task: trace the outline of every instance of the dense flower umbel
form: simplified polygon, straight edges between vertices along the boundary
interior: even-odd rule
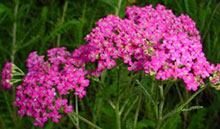
[[[89,80],[85,78],[85,73],[83,68],[79,68],[75,67],[72,63],[72,58],[70,53],[65,50],[65,48],[54,48],[47,51],[48,59],[47,61],[44,61],[44,56],[38,56],[36,52],[32,52],[29,56],[27,60],[28,73],[25,76],[21,85],[17,87],[16,98],[14,103],[18,108],[18,113],[22,116],[27,115],[36,119],[34,125],[39,126],[43,126],[46,121],[51,118],[56,124],[62,116],[60,112],[68,113],[72,111],[72,106],[68,105],[68,100],[64,97],[74,90],[74,94],[82,98],[87,92],[83,89],[88,86]]]
[[[7,90],[12,88],[12,83],[10,82],[12,79],[12,63],[11,62],[7,62],[4,67],[2,73],[2,80],[1,85],[4,90]]]
[[[91,74],[99,76],[104,69],[109,69],[115,66],[117,58],[121,58],[125,64],[128,64],[128,70],[132,70],[136,71],[143,70],[148,74],[155,75],[156,79],[181,79],[185,82],[187,90],[197,90],[198,86],[204,84],[203,79],[208,77],[213,72],[214,68],[206,59],[202,50],[202,45],[200,41],[200,36],[198,30],[196,29],[195,22],[188,16],[182,14],[181,16],[177,17],[173,14],[171,10],[167,10],[164,6],[158,5],[155,10],[151,5],[144,7],[128,7],[126,13],[128,17],[123,20],[116,16],[110,15],[102,19],[97,22],[97,27],[93,29],[91,32],[85,39],[89,44],[81,46],[73,52],[73,56],[79,58],[74,58],[77,65],[83,65],[88,62],[97,62],[98,66]]]
[[[145,69],[146,73],[155,73],[157,79],[161,79],[163,80],[171,78],[178,79],[183,79],[186,84],[187,90],[197,90],[198,86],[204,84],[203,79],[209,77],[214,70],[214,66],[209,63],[206,59],[204,54],[202,51],[202,45],[200,41],[200,36],[198,30],[196,29],[195,22],[188,16],[182,14],[181,16],[177,17],[173,14],[171,10],[167,10],[164,6],[158,5],[155,10],[151,6],[147,6],[142,8],[138,7],[128,7],[127,12],[128,18],[134,21],[137,25],[142,27],[143,33],[146,37],[147,41],[153,44],[153,52],[150,56],[150,59],[145,61]]]

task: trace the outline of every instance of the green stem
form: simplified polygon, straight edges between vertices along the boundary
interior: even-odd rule
[[[10,114],[14,123],[16,122],[13,116],[13,113],[11,107],[9,103],[9,100],[5,92],[3,90],[4,97],[6,101],[7,106]]]
[[[180,106],[181,110],[183,108],[193,100],[197,95],[203,91],[206,87],[203,87],[201,88],[192,95],[185,103]]]
[[[16,4],[14,10],[14,19],[12,31],[12,47],[11,60],[12,64],[14,63],[16,50],[15,46],[16,44],[16,36],[17,22],[16,24],[17,18],[17,14],[18,10],[19,2],[16,2]],[[16,127],[17,127],[17,125],[16,118],[17,120],[16,113],[16,109],[13,105],[13,120]],[[13,93],[12,95],[12,99],[15,100],[15,94],[16,90],[14,86],[12,89],[12,93]]]
[[[12,64],[12,69],[13,69],[12,73],[20,73],[21,75],[25,75],[25,73],[18,67],[14,64]]]
[[[169,80],[166,85],[164,91],[164,95],[165,97],[168,93],[173,83]]]
[[[155,129],[159,129],[161,124],[161,120],[157,120]]]
[[[12,75],[13,77],[18,76],[25,76],[23,74],[16,72],[12,72]]]
[[[179,97],[181,101],[182,102],[183,102],[183,98],[178,85],[176,84],[178,83],[175,83],[176,89]]]
[[[160,99],[159,110],[157,107],[158,111],[156,112],[158,112],[156,125],[155,129],[159,129],[162,121],[162,116],[163,118],[162,114],[163,116],[163,110],[165,98],[164,97],[163,85],[161,85],[159,86],[160,94]]]
[[[16,22],[17,18],[18,6],[18,2],[17,2],[14,9],[14,19],[12,31],[12,47],[11,60],[13,64],[14,62],[15,55],[16,49],[15,51],[16,37],[16,32],[17,26]]]
[[[210,26],[213,19],[219,7],[220,3],[218,3],[215,8],[213,12],[212,13],[211,17],[207,25],[207,27],[202,37],[202,41],[203,43],[206,36],[209,31]]]
[[[185,106],[189,104],[194,98],[206,88],[206,86],[205,86],[201,88],[197,91],[184,103],[177,108],[170,112],[165,115],[162,119],[163,120],[164,120],[173,115],[176,113],[181,112]]]
[[[94,121],[93,121],[95,125],[99,116],[102,103],[102,101],[104,100],[100,99],[99,98],[96,110],[96,115],[94,117]]]
[[[73,117],[69,114],[68,115],[68,116],[77,129],[79,129],[79,128],[76,123]]]
[[[189,11],[189,7],[188,0],[184,0],[185,7],[186,9],[186,13],[189,13],[190,9]]]
[[[163,114],[163,109],[165,98],[164,99],[163,85],[161,85],[159,86],[160,92],[160,97],[161,101],[159,111],[159,119],[161,119]]]
[[[63,24],[65,17],[66,12],[68,7],[68,1],[65,1],[63,9],[62,17],[60,23],[61,24]],[[59,47],[60,46],[61,34],[59,34],[57,38],[57,47]]]
[[[115,15],[117,15],[118,17],[120,9],[121,8],[122,0],[118,0],[118,5],[115,9]]]
[[[120,67],[117,67],[117,83],[116,84],[117,88],[116,86],[117,91],[117,95],[116,93],[117,98],[115,106],[115,111],[116,119],[116,123],[117,129],[121,129],[121,120],[120,107],[119,109],[120,103],[120,97],[119,90],[120,86],[119,88],[120,84],[119,85],[120,80]]]
[[[5,129],[6,129],[5,123],[1,116],[0,115],[0,120],[2,124],[2,128]]]
[[[18,80],[11,80],[10,83],[13,84],[17,83],[18,82],[23,81],[20,79],[16,79]]]
[[[116,117],[116,121],[117,129],[121,129],[121,118],[119,110],[119,101],[121,100],[118,99],[116,104],[115,111]]]
[[[94,124],[88,120],[83,117],[79,115],[74,112],[71,113],[67,115],[71,118],[73,116],[78,117],[78,118],[86,123],[92,127],[98,129],[102,129],[102,128]],[[72,120],[73,120],[73,119],[72,118]]]
[[[132,104],[131,103],[131,107],[130,105],[128,109],[125,113],[123,119],[123,121],[126,119],[131,110],[134,106],[137,101],[138,101],[138,97],[136,97]]]
[[[136,127],[138,119],[139,112],[141,104],[141,97],[142,99],[141,95],[139,98],[138,105],[136,111],[134,120],[133,129],[136,129]]]
[[[76,113],[78,116],[78,98],[79,97],[75,96],[75,107]],[[79,119],[80,118],[76,117],[76,124],[79,128],[80,129],[79,123]]]

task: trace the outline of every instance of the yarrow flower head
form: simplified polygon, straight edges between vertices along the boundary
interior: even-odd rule
[[[169,79],[182,79],[186,85],[186,89],[196,91],[200,85],[204,85],[203,79],[208,78],[213,71],[212,67],[215,67],[208,62],[202,50],[202,45],[200,41],[200,36],[194,21],[188,15],[183,15],[176,17],[171,10],[166,9],[164,5],[159,5],[154,9],[151,4],[150,6],[140,7],[135,6],[131,7],[128,7],[126,13],[128,18],[122,19],[114,15],[110,15],[100,20],[96,23],[97,25],[85,39],[89,43],[81,46],[73,52],[74,61],[76,65],[85,65],[89,62],[96,62],[97,68],[90,73],[93,75],[99,76],[104,69],[110,69],[115,66],[118,58],[122,59],[123,63],[128,64],[128,70],[138,71],[144,69],[146,73],[154,76],[158,79],[164,80]]]
[[[152,49],[153,50],[149,57],[145,62],[144,68],[146,73],[155,73],[156,79],[160,79],[164,80],[169,79],[182,79],[186,85],[186,90],[196,90],[199,86],[204,84],[203,79],[207,78],[212,73],[213,69],[211,69],[212,65],[206,60],[205,55],[202,51],[202,45],[200,41],[200,36],[198,31],[196,28],[195,23],[189,16],[181,14],[183,15],[177,17],[173,14],[171,10],[167,10],[163,5],[157,5],[156,9],[153,9],[152,6],[147,6],[142,8],[134,6],[127,9],[128,18],[134,21],[136,25],[141,26],[139,33],[145,36],[145,39],[149,42]]]
[[[32,52],[29,56],[27,60],[28,73],[26,75],[23,79],[23,83],[17,87],[16,98],[14,103],[18,108],[18,113],[22,116],[27,115],[35,118],[34,126],[43,126],[46,121],[51,118],[53,122],[58,123],[59,119],[62,118],[62,113],[68,113],[72,112],[72,106],[67,103],[69,103],[66,95],[70,94],[72,92],[80,98],[83,98],[86,94],[85,87],[89,86],[89,80],[85,78],[86,74],[85,69],[76,67],[72,62],[72,58],[70,53],[64,48],[54,48],[47,51],[48,60],[45,61],[44,56],[38,56],[36,52]]]

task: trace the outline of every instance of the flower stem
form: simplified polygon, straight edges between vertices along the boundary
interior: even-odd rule
[[[14,123],[15,121],[13,115],[13,113],[11,107],[9,103],[9,100],[5,92],[3,91],[4,96],[8,109]]]
[[[68,1],[65,1],[63,9],[62,16],[60,23],[61,24],[63,24],[65,17],[66,12],[68,7]],[[57,47],[59,47],[60,46],[61,34],[59,34],[57,38]]]
[[[163,85],[161,85],[159,86],[160,94],[160,101],[159,108],[157,108],[158,111],[156,112],[158,112],[156,125],[155,129],[159,129],[162,121],[162,116],[163,118],[162,114],[163,116],[163,108],[165,99],[164,96]]]
[[[178,85],[177,84],[176,82],[175,85],[175,86],[179,97],[181,102],[183,102],[183,98]]]
[[[99,100],[98,98],[98,103],[96,107],[96,113],[93,119],[93,123],[96,124],[97,121],[100,113],[100,111],[102,104],[103,101],[101,97]]]
[[[139,98],[137,107],[134,120],[133,129],[136,129],[138,118],[140,108],[141,104],[141,97],[142,99],[141,95]]]
[[[118,0],[118,5],[119,6],[115,7],[115,15],[117,15],[118,17],[120,9],[121,8],[122,0]]]
[[[115,111],[116,117],[116,121],[117,129],[121,129],[121,118],[119,110],[119,100],[118,98],[116,105]]]
[[[207,25],[207,27],[202,37],[202,41],[203,43],[208,32],[213,19],[216,13],[217,12],[220,5],[220,3],[218,3],[215,8],[212,12],[212,14],[210,19]]]
[[[76,123],[73,117],[69,114],[68,115],[68,116],[74,125],[75,125],[76,129],[80,129],[79,128]]]
[[[5,123],[1,116],[0,115],[0,120],[2,124],[1,124],[3,129],[6,129]]]
[[[161,101],[159,111],[159,118],[162,119],[163,112],[163,108],[165,99],[164,97],[163,86],[161,85],[159,86],[160,92],[160,97]]]
[[[75,120],[70,117],[73,117],[74,116],[78,118],[86,123],[92,127],[96,129],[102,129],[102,128],[94,124],[88,120],[74,112],[71,113],[67,115],[71,118],[72,122],[73,121]]]
[[[16,32],[17,26],[16,22],[17,18],[18,7],[18,3],[17,1],[14,9],[14,19],[12,31],[12,49],[11,58],[11,62],[14,63],[15,54],[16,50],[15,51],[16,37]]]
[[[168,118],[176,113],[181,112],[185,106],[191,102],[194,98],[206,88],[206,86],[202,87],[204,88],[201,88],[197,91],[184,103],[177,108],[170,112],[165,115],[163,115],[165,116],[161,119],[164,120]]]
[[[75,105],[76,113],[78,116],[78,98],[79,97],[75,96]],[[80,129],[79,123],[79,119],[80,118],[76,117],[76,124],[79,128]]]
[[[132,104],[131,104],[125,113],[123,119],[122,118],[123,122],[127,117],[131,110],[135,105],[138,100],[139,97],[136,97]]]
[[[120,67],[118,67],[117,72],[117,82],[116,86],[118,87],[116,87],[117,91],[117,95],[116,93],[117,98],[115,106],[115,110],[116,120],[116,125],[117,129],[121,129],[121,120],[120,107],[119,109],[120,103],[120,95],[119,90],[120,86],[119,81],[120,83]]]
[[[203,91],[206,87],[205,86],[201,88],[192,95],[186,102],[179,107],[180,108],[182,109],[183,108],[193,100],[197,95]]]
[[[16,50],[14,49],[16,49],[15,44],[16,46],[16,35],[17,23],[16,25],[17,18],[17,14],[18,10],[19,2],[16,2],[16,4],[14,10],[14,18],[12,32],[12,47],[11,60],[12,64],[14,63]],[[17,108],[13,107],[13,120],[16,127],[17,127],[17,125],[16,118],[17,120],[16,113],[16,109]],[[12,91],[13,95],[12,93],[12,99],[15,100],[15,96],[16,88],[14,87],[13,86]]]

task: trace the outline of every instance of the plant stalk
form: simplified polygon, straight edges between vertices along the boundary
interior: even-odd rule
[[[137,107],[134,120],[133,129],[136,129],[138,119],[140,107],[141,105],[141,97],[142,99],[141,95],[139,98]]]
[[[76,114],[78,115],[79,114],[78,111],[78,98],[79,97],[75,96],[75,104]],[[76,117],[76,124],[79,128],[80,129],[79,123],[79,119],[80,118]]]
[[[118,5],[115,9],[115,15],[117,15],[118,17],[119,14],[122,2],[122,0],[118,0]]]
[[[116,84],[117,88],[116,86],[117,92],[117,96],[116,94],[117,98],[115,106],[115,110],[116,120],[116,125],[117,129],[121,129],[121,120],[120,107],[119,109],[120,103],[120,97],[119,90],[120,86],[119,88],[120,84],[119,85],[120,77],[120,67],[118,67],[117,74],[117,86]]]
[[[71,118],[73,116],[78,117],[78,118],[86,123],[92,127],[96,129],[102,129],[102,128],[94,124],[88,120],[83,117],[79,115],[74,112],[72,112],[72,113],[67,115]],[[71,114],[72,114],[72,115],[71,116]],[[72,118],[72,120],[73,120],[73,119]]]
[[[138,98],[137,96],[131,105],[130,105],[127,111],[126,111],[122,120],[124,121],[127,117],[131,110],[134,106],[138,100]]]
[[[163,115],[165,116],[161,119],[164,120],[168,118],[176,113],[181,112],[184,107],[188,104],[200,93],[207,87],[205,86],[202,88],[201,88],[194,93],[188,100],[177,108],[170,112],[165,115]]]
[[[119,100],[117,100],[115,111],[116,117],[116,121],[117,129],[121,129],[121,118],[119,110]]]
[[[16,20],[17,22],[17,17],[18,7],[19,3],[17,2],[14,9],[14,18],[12,32],[12,49],[11,58],[11,62],[14,63],[15,56],[16,50],[15,51],[16,39],[16,33],[17,25]]]
[[[3,129],[6,129],[5,123],[0,114],[0,120],[2,124],[1,124]]]
[[[76,123],[73,117],[69,114],[68,115],[68,116],[74,125],[75,125],[76,129],[80,129],[79,128]]]
[[[15,47],[16,43],[16,37],[17,25],[16,21],[17,23],[17,14],[18,10],[19,2],[16,2],[16,4],[14,10],[14,18],[12,32],[12,47],[11,60],[12,64],[14,63],[16,50],[16,45]],[[16,122],[17,120],[16,113],[16,109],[13,105],[13,120],[16,127],[17,127],[17,122]],[[14,86],[12,89],[12,94],[13,92],[12,96],[12,100],[15,100],[15,95],[16,89]]]
[[[65,17],[68,6],[68,1],[65,1],[63,9],[62,16],[60,23],[61,24],[63,24]],[[59,34],[57,38],[57,47],[59,47],[60,46],[61,34]]]
[[[159,129],[162,121],[163,119],[162,120],[163,114],[163,110],[165,98],[164,97],[163,85],[161,85],[159,86],[160,94],[160,101],[159,108],[157,108],[158,111],[156,112],[158,112],[156,125],[155,129]]]

